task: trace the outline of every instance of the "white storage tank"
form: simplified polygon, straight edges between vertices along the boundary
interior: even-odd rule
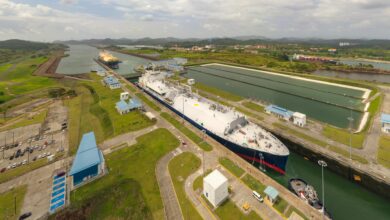
[[[228,181],[226,177],[221,173],[217,170],[214,170],[213,172],[206,176],[203,180],[203,193],[210,203],[215,207],[219,206],[224,200],[228,198]]]

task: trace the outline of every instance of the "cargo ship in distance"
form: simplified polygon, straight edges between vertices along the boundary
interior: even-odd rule
[[[262,164],[282,174],[285,174],[286,165],[289,154],[288,148],[272,134],[256,124],[248,121],[246,116],[229,107],[220,104],[205,98],[193,92],[190,85],[185,85],[169,80],[171,73],[150,70],[146,70],[144,74],[140,77],[137,85],[148,94],[162,104],[196,127],[241,157],[253,164],[258,166]]]
[[[98,60],[109,67],[113,69],[118,69],[119,67],[119,65],[118,65],[121,61],[116,57],[114,56],[110,53],[104,50],[99,53],[99,55]]]

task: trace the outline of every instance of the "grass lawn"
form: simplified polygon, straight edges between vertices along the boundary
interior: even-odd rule
[[[235,107],[236,110],[246,115],[247,116],[258,119],[258,120],[262,120],[265,118],[261,117],[263,116],[257,115],[249,111],[244,108],[240,107]]]
[[[145,128],[154,124],[155,122],[150,120],[138,110],[132,111],[121,116],[116,110],[115,105],[119,100],[119,96],[122,91],[121,89],[112,90],[103,86],[100,82],[100,78],[94,74],[90,74],[90,77],[96,81],[92,82],[85,82],[81,83],[75,88],[78,95],[77,97],[65,101],[65,105],[69,107],[69,121],[70,143],[71,153],[75,153],[78,145],[83,133],[94,131],[98,143],[100,143],[106,139],[128,132],[139,130]]]
[[[0,219],[18,219],[23,202],[27,189],[27,185],[23,185],[13,189],[0,194]],[[16,215],[15,212],[15,197],[16,199]]]
[[[261,219],[261,217],[257,215],[258,214],[253,211],[250,211],[247,215],[242,212],[239,207],[235,206],[237,205],[229,199],[222,204],[214,211],[220,219],[225,220],[231,219],[244,220],[248,219],[249,220]]]
[[[194,85],[195,88],[201,90],[215,95],[228,100],[236,102],[239,101],[243,100],[243,98],[242,97],[228,92],[223,90],[218,89],[214,87],[208,86],[202,83],[198,82],[197,81]]]
[[[288,209],[285,214],[285,215],[288,219],[292,213],[293,212],[294,212],[301,216],[304,220],[308,220],[308,218],[301,212],[293,206],[290,205]]]
[[[245,107],[255,111],[262,112],[264,112],[264,107],[255,103],[248,101],[246,101],[242,103],[243,107],[244,105]]]
[[[350,137],[350,133],[347,129],[342,129],[330,126],[331,125],[326,125],[323,129],[323,130],[322,134],[327,137],[333,140],[346,145],[349,146]],[[365,137],[365,132],[361,132],[357,134],[352,134],[352,147],[359,149],[363,148],[363,144]]]
[[[315,138],[299,131],[291,129],[290,128],[279,123],[273,123],[274,126],[279,128],[282,129],[287,132],[298,137],[306,140],[317,145],[322,147],[327,148],[332,151],[342,155],[345,157],[349,158],[349,151],[340,148],[332,145],[330,145],[323,141]],[[358,155],[354,154],[352,154],[352,159],[364,164],[367,164],[368,162],[366,159]]]
[[[210,151],[212,150],[212,146],[207,143],[208,142],[203,141],[201,137],[200,137],[195,133],[178,121],[173,117],[167,113],[162,111],[161,116],[164,118],[168,121],[183,133],[194,142],[201,148],[206,151]]]
[[[126,85],[126,89],[127,87],[131,92],[136,93],[137,91],[134,87],[130,85]]]
[[[390,168],[390,136],[381,136],[379,143],[379,147],[378,152],[377,159],[379,163],[388,168]]]
[[[198,212],[194,207],[190,200],[187,197],[185,190],[185,181],[187,177],[196,171],[200,167],[201,163],[200,159],[194,154],[189,152],[184,152],[171,160],[169,164],[169,170],[175,190],[182,212],[184,219],[202,219]]]
[[[265,196],[264,191],[266,187],[265,185],[264,185],[252,176],[249,174],[245,174],[241,179],[249,188],[256,191],[264,197]]]
[[[2,183],[10,180],[14,178],[22,175],[26,173],[41,167],[47,164],[48,164],[48,162],[46,158],[42,159],[40,159],[36,161],[32,162],[27,165],[23,165],[19,167],[5,171],[5,172],[0,174],[0,183]]]
[[[109,171],[109,174],[97,180],[79,188],[74,192],[71,193],[71,200],[74,208],[80,208],[89,201],[98,202],[103,207],[108,207],[102,209],[98,208],[94,209],[94,216],[108,216],[104,219],[118,219],[125,210],[134,210],[140,207],[138,203],[145,203],[145,207],[150,210],[154,219],[164,219],[164,209],[160,193],[155,174],[155,169],[157,161],[168,152],[179,146],[179,142],[167,129],[158,129],[137,138],[137,144],[115,151],[105,156],[106,163]],[[115,197],[119,195],[105,194],[106,190],[117,186],[125,179],[130,179],[135,182],[133,185],[140,186],[137,191],[143,196],[132,197],[138,193],[128,191],[132,190],[132,186],[123,188],[126,191],[118,191],[120,197],[125,197],[120,201],[136,200],[117,205]],[[90,199],[99,197],[101,196],[107,199],[96,201]],[[144,219],[142,217],[134,219]]]
[[[288,202],[283,199],[284,198],[279,197],[275,204],[272,206],[277,210],[282,214],[283,214],[288,205]]]
[[[141,93],[136,93],[136,96],[140,99],[147,105],[156,111],[159,111],[157,112],[161,111],[161,108],[152,101],[150,100]]]
[[[20,127],[22,127],[34,124],[43,123],[44,119],[45,120],[47,113],[47,108],[39,113],[31,117],[32,118],[25,117],[19,121],[15,123],[5,127],[1,128],[0,131],[9,130]]]
[[[202,190],[203,188],[203,178],[208,175],[208,174],[212,172],[213,171],[209,169],[209,170],[206,171],[204,175],[201,175],[196,178],[193,183],[193,190],[195,191],[199,189]]]
[[[227,158],[223,157],[221,158],[219,158],[219,163],[222,165],[237,177],[239,178],[240,177],[243,175],[245,171],[234,163],[234,162]]]

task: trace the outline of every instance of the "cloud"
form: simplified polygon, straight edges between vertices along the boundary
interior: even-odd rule
[[[270,37],[311,37],[334,38],[340,37],[361,38],[390,38],[390,0],[384,0],[247,0],[242,1],[232,0],[157,0],[62,0],[49,4],[43,0],[37,0],[33,3],[14,2],[10,0],[0,0],[0,38],[23,38],[28,37],[35,40],[76,39],[84,38],[127,37],[133,38],[142,37],[164,37],[168,35],[178,37],[202,37],[252,35],[262,35]]]

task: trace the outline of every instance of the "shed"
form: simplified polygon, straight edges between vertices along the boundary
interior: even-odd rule
[[[304,127],[306,124],[306,115],[302,113],[298,112],[294,112],[292,116],[293,120],[293,123],[296,125],[301,126],[299,127]]]
[[[127,92],[122,92],[120,95],[120,100],[125,100],[129,99],[129,93]]]
[[[118,80],[118,79],[111,75],[104,77],[103,81],[104,85],[108,86],[111,89],[116,89],[121,87],[121,85]]]
[[[94,132],[90,132],[85,134],[84,134],[82,138],[77,152],[72,165],[69,175],[73,177],[73,182],[72,180],[73,187],[77,186],[90,179],[99,175],[100,174],[104,173],[104,158],[102,152],[98,149]]]
[[[135,109],[138,109],[142,107],[142,106],[141,102],[137,99],[136,98],[132,98],[127,102],[124,100],[120,100],[120,101],[116,103],[116,107],[117,111],[121,114],[125,114]]]
[[[268,201],[270,201],[272,205],[277,201],[278,196],[279,192],[273,187],[271,186],[267,186],[265,190],[264,191],[265,195],[266,193],[266,199],[267,197]]]
[[[226,177],[221,173],[217,170],[214,170],[213,172],[206,176],[203,180],[203,193],[210,203],[215,207],[219,206],[224,200],[228,198],[228,181]]]
[[[154,114],[150,112],[146,112],[145,115],[151,120],[156,120],[156,118]]]
[[[381,123],[382,131],[385,133],[390,133],[390,114],[388,114],[382,113],[381,116]]]
[[[274,105],[270,105],[265,108],[266,113],[271,114],[273,114],[280,118],[281,118],[288,121],[292,117],[293,113],[293,112],[278,106]]]

